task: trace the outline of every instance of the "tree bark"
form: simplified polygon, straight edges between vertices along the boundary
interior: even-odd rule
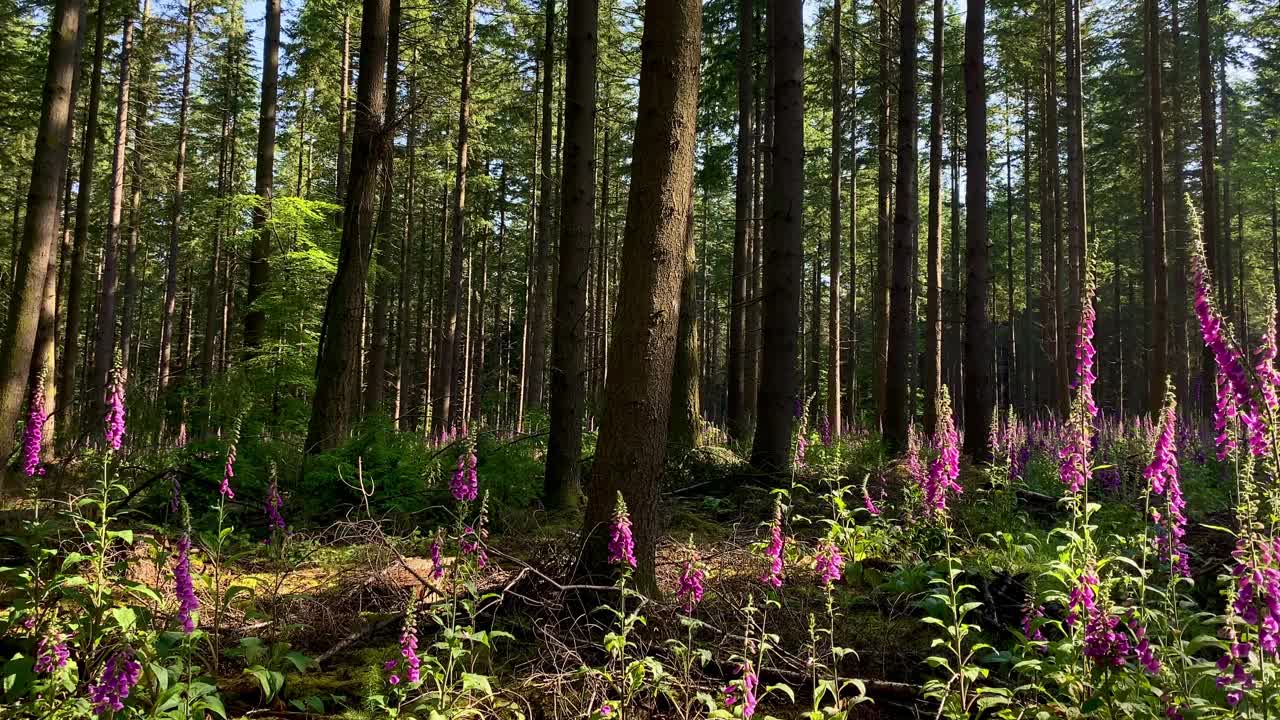
[[[148,142],[147,129],[149,106],[147,93],[150,89],[151,61],[144,53],[148,50],[146,43],[150,6],[150,0],[143,0],[143,5],[137,40],[138,49],[143,53],[137,79],[137,106],[134,133],[135,138],[131,172],[130,233],[125,257],[124,280],[124,299],[120,333],[121,365],[126,373],[131,373],[137,361],[134,352],[134,329],[139,288],[138,284],[137,251],[142,231],[142,202],[144,178],[144,153]]]
[[[775,89],[772,170],[768,189],[767,225],[762,269],[764,273],[762,325],[762,338],[769,338],[762,351],[758,400],[759,415],[751,459],[752,465],[765,472],[785,472],[791,465],[791,439],[797,401],[796,361],[803,272],[803,47],[802,3],[798,0],[771,0],[772,12],[767,20],[773,27],[772,58]]]
[[[1149,349],[1147,410],[1153,417],[1163,404],[1168,370],[1168,289],[1165,229],[1165,209],[1162,87],[1161,26],[1158,0],[1146,0],[1147,30],[1147,79],[1149,98],[1149,125],[1151,203],[1153,304],[1152,329],[1153,346]]]
[[[0,342],[0,417],[5,428],[17,428],[27,388],[41,312],[45,299],[48,275],[59,225],[59,193],[66,168],[79,68],[84,12],[81,0],[57,0],[52,12],[49,51],[42,92],[41,113],[37,131],[21,245],[17,255],[13,289],[9,305],[7,331]],[[7,458],[13,453],[17,437],[13,431],[0,432],[0,457]],[[51,379],[53,369],[47,367]]]
[[[1172,206],[1173,224],[1168,235],[1176,268],[1189,268],[1188,239],[1185,187],[1186,160],[1184,112],[1182,88],[1182,41],[1179,8],[1180,0],[1170,0],[1171,24],[1171,66],[1170,79],[1173,122],[1172,173],[1172,187],[1168,201]],[[1174,272],[1169,279],[1172,329],[1170,359],[1176,395],[1179,405],[1185,408],[1190,407],[1190,369],[1188,351],[1189,344],[1187,320],[1187,280],[1184,272]]]
[[[1067,61],[1068,183],[1068,235],[1071,266],[1068,279],[1070,310],[1070,324],[1073,329],[1079,320],[1087,261],[1087,244],[1088,240],[1083,120],[1080,0],[1067,0],[1066,31]]]
[[[539,213],[533,284],[532,308],[529,330],[528,370],[526,374],[526,408],[541,408],[544,402],[546,341],[547,286],[550,278],[553,187],[552,104],[554,81],[555,0],[543,0],[544,18],[544,44],[542,54],[543,77],[541,117]]]
[[[687,216],[680,295],[668,436],[669,446],[686,450],[701,446],[702,424],[699,373],[701,358],[698,336],[699,323],[696,293],[697,281],[697,255],[694,240],[694,226],[692,190],[691,186],[690,210]]]
[[[966,387],[964,421],[965,448],[976,462],[987,462],[991,457],[988,433],[994,409],[993,380],[991,370],[992,340],[987,308],[989,300],[989,247],[987,233],[987,93],[983,42],[985,38],[985,0],[967,0],[967,12],[965,24],[964,69],[966,129],[966,305],[964,346]]]
[[[455,368],[455,358],[459,350],[458,317],[463,298],[461,294],[462,284],[469,139],[471,78],[475,17],[474,0],[467,0],[462,41],[463,56],[460,85],[459,126],[456,149],[449,276],[449,284],[445,291],[440,340],[434,385],[434,401],[432,415],[432,434],[438,436],[456,425],[460,411]]]
[[[932,438],[937,420],[937,404],[942,384],[942,307],[941,302],[942,280],[941,174],[942,170],[944,41],[945,18],[943,0],[933,0],[933,38],[930,100],[928,201],[927,216],[927,272],[924,392],[923,416],[925,433]]]
[[[271,239],[266,226],[273,194],[279,54],[281,25],[281,0],[266,0],[266,10],[260,109],[255,170],[255,194],[257,198],[252,215],[253,238],[248,265],[248,280],[246,300],[247,311],[244,318],[244,338],[246,348],[252,353],[261,345],[266,323],[265,313],[257,304],[265,293],[270,280]]]
[[[363,413],[367,415],[383,412],[388,376],[389,312],[393,270],[388,260],[393,250],[395,237],[393,212],[395,203],[394,168],[398,104],[401,0],[391,0],[386,68],[385,102],[384,115],[388,129],[383,135],[382,166],[379,174],[380,188],[379,211],[375,226],[374,255],[374,299],[369,318],[370,334]],[[402,272],[405,265],[400,262]]]
[[[123,206],[124,180],[129,122],[130,90],[131,86],[130,69],[133,40],[133,0],[128,0],[122,34],[114,141],[108,201],[108,221],[103,240],[102,271],[98,299],[97,334],[94,353],[94,371],[90,389],[92,394],[94,411],[89,418],[98,419],[106,416],[108,381],[115,361],[116,341],[116,298],[118,286],[118,258]]]
[[[349,114],[349,97],[351,78],[350,12],[344,6],[342,19],[341,50],[337,128],[336,186],[335,201],[339,206],[345,202],[348,176]],[[341,210],[337,214],[337,223],[340,228],[343,223]]]
[[[843,228],[841,214],[841,161],[843,132],[842,105],[844,97],[842,69],[841,24],[841,0],[833,0],[833,33],[830,51],[832,67],[832,144],[830,158],[830,188],[829,287],[826,420],[833,432],[839,433],[842,426],[841,410],[842,394],[841,360],[842,356],[841,327],[841,249]]]
[[[1217,133],[1211,57],[1210,52],[1211,33],[1208,0],[1197,0],[1198,50],[1198,84],[1201,125],[1201,184],[1203,221],[1202,238],[1207,268],[1211,276],[1217,277],[1217,242],[1219,235],[1218,197],[1216,177]],[[1214,387],[1216,364],[1211,351],[1206,346],[1202,353],[1201,369],[1202,373],[1200,405],[1208,408],[1213,402],[1213,395],[1207,389]]]
[[[99,114],[106,33],[104,1],[99,0],[95,13],[95,45],[92,66],[79,172],[72,254],[68,272],[65,325],[59,393],[68,408],[78,389],[78,376],[81,354],[82,296],[84,292],[84,264],[87,247],[97,140],[100,130]],[[64,415],[69,425],[73,423],[74,414],[66,411]],[[10,322],[10,328],[17,328]]]
[[[752,61],[754,28],[753,3],[749,0],[739,0],[737,20],[738,43],[736,63],[737,81],[737,126],[735,200],[735,219],[728,335],[728,348],[726,362],[728,433],[734,440],[744,440],[750,425],[747,413],[746,393],[747,313],[749,273],[749,256],[754,220],[752,216],[752,185],[754,174],[753,112],[754,100],[753,65]]]
[[[305,450],[314,453],[333,447],[344,440],[355,418],[360,388],[359,355],[366,285],[372,241],[373,209],[379,171],[385,144],[382,140],[387,44],[391,0],[363,0],[360,54],[355,128],[337,272],[328,292],[317,365],[317,381]]]
[[[183,218],[185,175],[188,135],[188,119],[189,115],[195,20],[195,0],[187,0],[184,42],[184,55],[178,123],[178,140],[175,164],[175,180],[166,258],[166,271],[165,292],[162,320],[158,376],[159,392],[164,395],[171,383],[174,316],[177,299],[177,282],[180,246],[180,235]]]
[[[595,137],[598,0],[569,0],[566,54],[564,156],[562,164],[559,263],[554,308],[551,379],[550,425],[543,495],[548,508],[559,509],[575,505],[578,497],[585,398],[587,307],[587,278],[590,266],[595,216]]]
[[[906,447],[909,424],[911,420],[909,383],[911,366],[915,360],[912,291],[914,283],[915,248],[914,237],[918,224],[917,137],[918,132],[917,89],[917,53],[918,13],[916,0],[902,0],[899,22],[899,108],[897,116],[897,161],[894,220],[894,234],[886,397],[885,411],[883,415],[885,438],[890,448],[901,449]]]
[[[890,288],[892,280],[891,233],[891,197],[892,187],[891,158],[889,146],[892,115],[889,50],[891,45],[890,20],[887,0],[878,3],[879,11],[879,89],[880,102],[877,129],[878,162],[877,167],[878,186],[877,193],[877,260],[873,300],[873,375],[872,388],[876,422],[883,426],[887,406],[890,318],[891,309]]]
[[[645,3],[638,107],[615,340],[628,351],[611,354],[609,383],[584,524],[588,545],[583,558],[586,574],[604,574],[609,525],[617,496],[623,495],[630,509],[638,564],[635,578],[639,592],[656,595],[655,549],[658,532],[657,489],[665,461],[668,416],[687,217],[691,210],[701,35],[701,3],[696,0],[651,0]],[[795,23],[800,29],[800,2],[795,2]]]

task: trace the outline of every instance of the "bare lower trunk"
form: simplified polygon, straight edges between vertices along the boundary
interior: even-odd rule
[[[987,230],[987,93],[983,44],[985,37],[985,0],[968,0],[965,25],[964,72],[966,126],[966,226],[967,264],[965,332],[965,405],[964,422],[965,448],[977,462],[986,462],[991,456],[988,433],[994,408],[993,379],[989,360],[992,352],[991,328],[987,311],[989,296],[989,254]]]
[[[273,192],[276,128],[277,94],[281,21],[281,0],[266,0],[266,8],[260,109],[255,170],[255,194],[257,198],[252,215],[253,239],[249,258],[246,302],[247,310],[244,319],[244,344],[252,353],[262,344],[266,320],[264,311],[256,305],[265,293],[270,277],[271,240],[266,226]],[[298,149],[301,155],[301,141]]]

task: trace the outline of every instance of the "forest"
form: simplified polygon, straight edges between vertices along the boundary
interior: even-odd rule
[[[464,719],[1280,719],[1280,3],[1275,0],[366,0],[0,0],[0,254],[0,718],[7,720]]]

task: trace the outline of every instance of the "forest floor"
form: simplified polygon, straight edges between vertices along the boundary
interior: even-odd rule
[[[384,663],[397,659],[407,597],[416,597],[420,647],[447,652],[462,602],[472,630],[494,634],[466,654],[463,670],[492,679],[493,696],[480,711],[482,717],[586,718],[610,695],[609,683],[587,668],[606,668],[610,661],[602,643],[617,621],[596,590],[568,585],[581,533],[579,516],[494,506],[485,564],[459,581],[452,570],[459,557],[445,553],[441,578],[430,555],[435,531],[430,508],[380,515],[367,501],[336,522],[292,530],[281,545],[241,540],[219,565],[197,555],[191,560],[203,609],[199,623],[209,639],[208,665],[231,717],[379,717],[367,700],[387,690]],[[830,645],[850,650],[837,662],[840,678],[862,681],[845,696],[866,695],[848,717],[883,718],[933,717],[938,705],[920,698],[922,686],[938,673],[927,663],[937,629],[921,621],[939,612],[931,581],[945,573],[940,529],[900,510],[877,517],[864,515],[846,538],[844,576],[831,590],[832,622],[811,550],[827,531],[833,496],[861,506],[864,491],[884,501],[902,491],[906,471],[874,449],[834,463],[819,460],[797,474],[788,488],[786,583],[774,593],[760,581],[768,566],[761,552],[773,514],[776,489],[753,475],[732,451],[717,446],[673,460],[661,495],[657,574],[662,596],[645,600],[636,612],[645,618],[629,635],[628,657],[660,662],[675,693],[636,702],[640,718],[704,717],[703,697],[719,702],[726,684],[738,678],[747,634],[758,636],[767,614],[768,660],[761,669],[761,686],[787,684],[797,697],[794,705],[775,692],[761,704],[761,713],[797,718],[813,697],[815,655],[821,665]],[[1051,464],[1044,460],[1019,482],[991,482],[990,474],[966,469],[951,508],[952,550],[979,606],[971,618],[981,639],[1001,648],[1021,628],[1029,589],[1058,554],[1050,533],[1065,515]],[[141,525],[152,541],[135,545],[127,562],[129,578],[154,590],[156,615],[171,612],[174,594],[165,530]],[[1136,463],[1129,463],[1098,513],[1106,524],[1126,528],[1142,522]],[[707,569],[706,591],[691,628],[673,595],[691,551]],[[1206,569],[1220,567],[1231,546],[1195,525],[1187,538]],[[1187,493],[1199,497],[1205,525],[1224,504],[1221,489],[1191,482]],[[248,665],[279,663],[282,686],[269,696]],[[703,654],[687,673],[681,648],[690,643]],[[994,668],[1010,662],[995,650],[981,660]],[[536,463],[539,447],[529,443],[518,451]],[[829,623],[834,643],[821,636]],[[280,660],[296,652],[292,667]]]

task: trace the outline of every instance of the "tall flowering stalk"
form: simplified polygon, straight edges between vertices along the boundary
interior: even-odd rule
[[[459,502],[470,502],[475,500],[478,496],[477,460],[473,446],[459,456],[457,465],[450,482],[450,490],[453,498]]]
[[[937,402],[937,416],[934,441],[938,454],[930,464],[924,485],[924,499],[927,510],[937,516],[945,515],[947,507],[947,496],[949,492],[962,493],[963,489],[956,481],[959,475],[959,461],[960,451],[958,434],[953,420],[949,393],[946,387],[942,387]]]
[[[119,451],[122,445],[126,429],[125,388],[124,372],[118,361],[112,369],[109,382],[107,402],[107,413],[104,420],[105,428],[104,436],[107,446],[112,450]]]
[[[632,530],[632,525],[625,500],[621,492],[618,492],[613,516],[610,526],[610,535],[608,543],[608,560],[610,564],[624,566],[624,569],[634,569],[637,563],[634,553],[634,542]]]
[[[124,701],[128,698],[133,687],[141,677],[142,667],[135,657],[132,649],[126,648],[110,656],[99,679],[89,687],[89,698],[95,715],[101,716],[110,712],[118,712],[124,709]]]
[[[696,548],[691,537],[686,550],[687,554],[679,579],[679,583],[676,594],[676,599],[685,613],[691,615],[697,606],[702,601],[705,590],[706,571],[699,559]]]
[[[183,524],[183,533],[177,543],[176,561],[174,571],[174,590],[179,603],[178,617],[184,632],[189,634],[195,630],[194,614],[200,607],[199,599],[195,592],[191,574],[190,561],[191,540],[190,535],[190,515],[188,507],[184,499],[180,504]]]
[[[1092,446],[1092,424],[1098,413],[1092,389],[1097,378],[1094,369],[1095,351],[1093,343],[1095,318],[1093,278],[1090,272],[1087,279],[1077,337],[1075,358],[1077,362],[1076,377],[1073,383],[1074,395],[1063,445],[1059,451],[1060,469],[1060,479],[1071,493],[1080,493],[1086,486],[1091,472],[1090,457]]]
[[[36,378],[29,403],[28,417],[23,433],[22,444],[23,472],[29,478],[43,473],[40,458],[44,435],[44,426],[47,419],[45,389],[45,371],[42,367]]]
[[[1264,456],[1270,448],[1266,435],[1266,423],[1261,419],[1258,406],[1255,402],[1242,355],[1232,343],[1230,324],[1225,321],[1215,306],[1212,296],[1212,280],[1209,274],[1203,246],[1197,234],[1193,241],[1192,268],[1195,290],[1194,309],[1201,331],[1202,339],[1211,352],[1219,372],[1219,395],[1218,402],[1225,417],[1227,412],[1222,397],[1223,385],[1231,393],[1236,413],[1247,434],[1249,448],[1254,456]],[[1215,411],[1215,421],[1220,415]],[[1270,378],[1274,370],[1266,376]],[[1274,348],[1274,333],[1272,343]]]
[[[765,556],[769,563],[769,569],[761,579],[766,584],[776,589],[781,589],[784,579],[784,563],[783,559],[785,542],[783,530],[783,509],[782,502],[779,497],[775,502],[775,508],[774,517],[770,525],[770,539],[765,549]]]
[[[1176,573],[1184,578],[1190,576],[1184,539],[1186,531],[1185,501],[1180,488],[1177,448],[1177,407],[1171,381],[1167,381],[1166,395],[1152,460],[1142,472],[1149,485],[1151,493],[1155,496],[1166,498],[1165,512],[1153,508],[1151,512],[1152,520],[1161,528],[1162,534],[1155,540],[1162,556]]]
[[[1214,443],[1217,457],[1219,461],[1226,461],[1238,448],[1234,432],[1234,425],[1238,417],[1234,395],[1221,367],[1218,367],[1215,374],[1215,404],[1213,418],[1213,424],[1215,435]]]
[[[237,460],[237,447],[241,431],[241,419],[238,415],[234,423],[224,464],[224,471],[220,486],[220,495],[226,500],[232,500],[236,497],[230,481],[235,477],[235,464]]]
[[[399,640],[400,660],[391,660],[384,664],[384,669],[391,672],[388,678],[388,683],[394,686],[401,682],[401,672],[404,676],[404,680],[412,684],[421,681],[421,660],[417,653],[418,646],[417,625],[417,604],[416,597],[411,597],[406,607],[404,622]]]
[[[278,475],[274,463],[271,463],[269,483],[265,506],[269,529],[284,532],[287,527],[282,514],[283,502],[278,487]]]

